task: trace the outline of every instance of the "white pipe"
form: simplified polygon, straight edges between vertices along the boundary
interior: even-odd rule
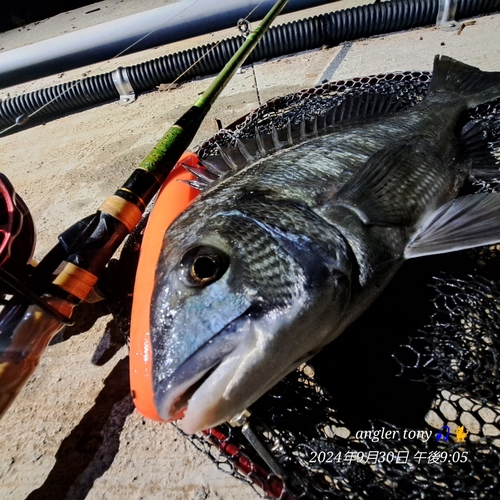
[[[176,3],[171,4],[67,34],[0,54],[0,88],[6,87],[113,58],[120,54],[127,54],[235,26],[238,19],[246,17],[259,4],[248,20],[262,19],[276,0],[265,0],[261,3],[257,0],[181,0]],[[336,0],[290,0],[284,12],[290,12],[331,2]]]

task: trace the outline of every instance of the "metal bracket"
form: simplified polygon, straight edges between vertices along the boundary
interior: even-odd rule
[[[119,67],[111,74],[113,82],[117,90],[120,95],[120,105],[126,105],[131,103],[135,101],[136,97],[135,92],[130,82],[126,68],[122,67]]]
[[[438,15],[436,21],[437,27],[444,31],[454,31],[459,29],[461,23],[455,22],[455,16],[457,5],[457,0],[439,0],[439,6]]]

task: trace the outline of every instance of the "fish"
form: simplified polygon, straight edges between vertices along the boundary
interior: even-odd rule
[[[264,134],[256,130],[254,139],[237,139],[234,147],[219,147],[219,155],[203,159],[200,167],[188,167],[197,178],[190,183],[202,193],[173,223],[166,232],[157,265],[150,311],[154,403],[162,420],[178,420],[185,433],[194,433],[229,420],[248,407],[289,373],[335,339],[372,304],[407,259],[492,244],[500,242],[500,193],[460,194],[468,180],[486,167],[469,151],[481,149],[483,137],[480,125],[466,122],[467,110],[500,97],[500,72],[487,72],[439,54],[434,61],[433,75],[425,98],[409,110],[394,111],[390,99],[381,104],[382,97],[348,102],[349,112],[332,110],[319,117]]]

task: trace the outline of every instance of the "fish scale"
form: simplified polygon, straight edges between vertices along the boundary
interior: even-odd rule
[[[246,263],[246,271],[253,267],[258,270],[259,275],[257,279],[252,281],[251,286],[259,288],[266,287],[273,296],[278,304],[285,304],[293,298],[293,284],[288,277],[292,273],[289,267],[292,263],[278,258],[273,249],[273,242],[271,237],[266,237],[248,220],[235,216],[240,234],[246,235],[242,242],[249,255],[249,258]],[[263,301],[269,297],[262,297]]]

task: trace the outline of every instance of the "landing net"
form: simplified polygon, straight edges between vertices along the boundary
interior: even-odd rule
[[[500,292],[497,285],[500,279],[500,247],[488,247],[441,257],[430,257],[408,262],[380,298],[365,315],[311,361],[285,378],[250,408],[249,425],[281,470],[282,479],[277,476],[249,443],[238,426],[222,425],[205,435],[187,437],[222,469],[255,485],[261,494],[277,498],[339,499],[500,498]],[[351,96],[368,94],[393,95],[396,108],[403,109],[416,105],[426,93],[430,79],[429,72],[397,72],[330,83],[270,101],[201,145],[197,152],[201,159],[218,154],[220,146],[234,146],[235,137],[242,139],[254,137],[256,129],[265,133],[320,116],[333,106],[338,106]],[[471,110],[469,119],[481,122],[490,161],[500,163],[500,100]],[[500,191],[500,175],[470,184],[467,192]],[[128,305],[121,299],[118,317],[123,329],[127,330]],[[141,231],[131,237],[128,248],[135,248]]]

